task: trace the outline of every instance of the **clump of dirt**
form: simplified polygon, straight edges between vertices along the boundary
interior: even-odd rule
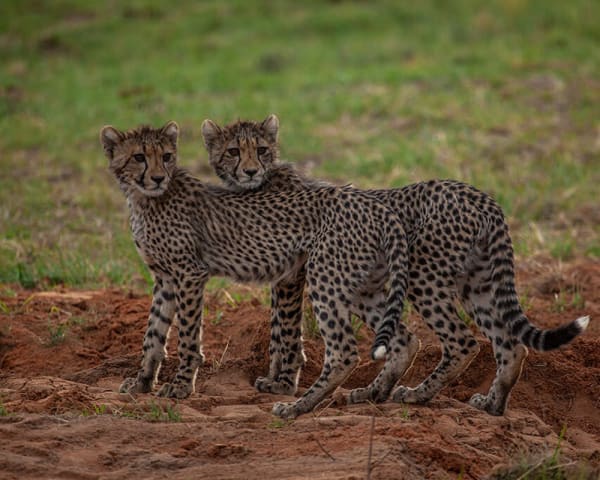
[[[559,450],[561,461],[595,479],[600,467],[600,262],[559,263],[531,260],[518,271],[518,282],[530,320],[543,327],[555,326],[585,314],[593,317],[586,334],[555,352],[530,352],[521,378],[514,389],[505,417],[492,417],[465,404],[473,393],[487,391],[495,372],[491,345],[480,335],[481,352],[464,374],[427,405],[371,404],[348,406],[327,400],[313,412],[288,423],[271,415],[273,402],[292,398],[255,392],[253,379],[268,372],[269,307],[255,299],[237,302],[230,295],[208,294],[204,333],[205,364],[199,372],[194,396],[177,402],[148,395],[133,396],[117,393],[123,377],[135,375],[141,359],[141,345],[150,303],[150,296],[118,290],[32,292],[0,285],[0,433],[3,445],[0,467],[4,478],[190,478],[371,478],[376,479],[451,478],[478,479],[503,466],[535,463]],[[408,326],[423,342],[414,366],[402,381],[415,386],[433,369],[440,357],[438,341],[417,316],[409,315]],[[375,377],[382,364],[367,360],[372,335],[363,328],[359,332],[362,361],[340,390],[364,386]],[[300,380],[302,390],[320,374],[323,349],[320,339],[307,336],[305,343],[307,363]],[[164,361],[158,381],[167,381],[176,372],[176,354]],[[168,341],[168,352],[176,353],[176,333]]]

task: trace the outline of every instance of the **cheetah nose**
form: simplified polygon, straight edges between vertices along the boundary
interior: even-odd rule
[[[158,186],[163,181],[165,177],[163,176],[151,176],[151,178],[157,185]]]
[[[257,169],[243,169],[244,173],[249,177],[253,177],[258,171]]]

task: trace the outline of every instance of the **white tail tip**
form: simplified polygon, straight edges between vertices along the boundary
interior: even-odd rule
[[[376,360],[383,359],[385,356],[387,351],[385,346],[378,346],[373,353],[373,358]]]
[[[588,316],[580,317],[575,321],[578,325],[581,330],[582,331],[583,331],[588,327],[590,319],[589,314]]]

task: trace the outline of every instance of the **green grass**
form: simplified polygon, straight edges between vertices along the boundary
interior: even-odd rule
[[[585,300],[580,291],[578,287],[575,291],[569,294],[562,289],[559,293],[555,293],[553,303],[551,307],[551,311],[558,313],[562,313],[569,308],[573,308],[581,310],[585,308]]]
[[[52,305],[49,310],[47,328],[48,331],[47,338],[44,342],[45,345],[49,347],[53,347],[63,343],[71,333],[72,328],[78,326],[80,327],[85,326],[88,320],[81,316],[72,316],[70,312],[63,310],[55,305]]]
[[[564,425],[560,433],[557,444],[551,456],[540,459],[536,461],[524,461],[519,464],[508,468],[504,467],[497,470],[489,476],[490,480],[588,480],[597,479],[600,472],[596,469],[590,468],[585,462],[561,461],[562,453],[561,445],[565,437],[566,429],[566,425]]]
[[[307,338],[320,338],[321,336],[318,321],[312,308],[310,305],[305,305],[303,313],[303,324],[302,329],[303,335]]]
[[[354,335],[357,340],[362,340],[363,336],[362,330],[364,326],[364,322],[358,317],[356,315],[352,315],[351,318],[351,325],[353,332]]]
[[[274,418],[267,426],[267,428],[272,429],[281,429],[293,424],[294,420],[286,420],[279,418]]]
[[[48,339],[45,345],[52,347],[56,346],[64,342],[67,336],[68,330],[68,325],[63,323],[59,324],[54,324],[50,322],[48,324]]]
[[[99,128],[106,123],[125,129],[143,123],[160,125],[173,118],[182,125],[181,162],[198,175],[213,180],[201,142],[200,125],[206,116],[223,123],[240,118],[262,119],[272,111],[280,116],[283,157],[309,169],[312,175],[365,187],[392,187],[435,177],[450,177],[470,182],[496,196],[508,215],[518,253],[546,252],[558,258],[599,255],[598,186],[600,182],[600,149],[597,141],[600,113],[600,29],[600,4],[592,0],[543,0],[380,2],[337,1],[307,2],[181,1],[175,7],[157,0],[114,3],[108,9],[105,2],[5,0],[0,5],[0,280],[28,286],[64,284],[89,287],[149,282],[149,277],[129,238],[125,202],[108,172],[98,139]]]
[[[135,402],[131,404],[126,404],[119,407],[102,404],[94,404],[91,409],[85,409],[80,413],[85,417],[105,415],[109,415],[153,422],[182,422],[182,416],[178,409],[177,404],[166,403],[161,403],[151,400],[144,404]]]
[[[82,416],[86,417],[104,415],[108,413],[109,409],[107,405],[105,404],[94,404],[91,409],[87,409],[87,408],[82,411]]]
[[[150,404],[150,410],[147,417],[150,421],[161,422],[181,422],[182,418],[180,413],[170,403],[165,405],[161,405],[152,401]]]

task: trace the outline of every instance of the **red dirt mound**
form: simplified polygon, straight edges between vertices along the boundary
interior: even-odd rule
[[[506,416],[494,418],[470,407],[464,402],[475,392],[486,392],[495,373],[490,344],[479,335],[482,351],[463,375],[427,406],[393,404],[342,406],[327,400],[314,412],[287,423],[269,414],[274,401],[290,398],[257,393],[252,386],[254,379],[268,370],[269,308],[255,299],[238,303],[225,291],[208,295],[203,345],[207,360],[199,373],[194,396],[178,403],[147,395],[131,396],[117,393],[122,378],[136,373],[150,300],[149,296],[116,290],[31,292],[0,285],[0,478],[200,478],[247,479],[281,478],[408,479],[483,478],[500,465],[537,461],[552,455],[560,443],[561,461],[577,472],[587,464],[587,478],[594,478],[600,467],[600,262],[563,264],[531,261],[518,272],[519,287],[529,318],[539,326],[554,326],[588,313],[592,318],[588,331],[570,345],[549,353],[530,352],[523,375],[513,391]],[[422,339],[422,347],[414,366],[403,381],[411,386],[421,381],[440,359],[439,346],[434,336],[415,315],[408,316],[409,327]],[[380,365],[367,360],[371,334],[360,328],[361,362],[343,388],[363,387],[376,375]],[[319,338],[304,339],[308,361],[301,378],[301,388],[306,388],[320,372],[323,347]],[[166,359],[159,380],[164,382],[176,371],[176,357]],[[169,340],[169,352],[176,351],[176,334]]]

